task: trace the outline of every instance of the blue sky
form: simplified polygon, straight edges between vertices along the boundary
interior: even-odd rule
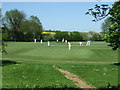
[[[75,31],[86,32],[91,30],[93,31],[100,32],[101,30],[101,25],[103,21],[104,20],[97,22],[92,22],[92,16],[86,15],[85,14],[89,8],[95,7],[94,6],[95,4],[99,4],[104,3],[106,2],[4,2],[2,4],[2,12],[4,16],[5,12],[10,10],[17,9],[21,11],[25,12],[26,16],[29,17],[30,15],[34,15],[38,17],[42,23],[43,26],[45,30],[53,30],[70,31]],[[106,3],[111,5],[114,2],[107,2]]]

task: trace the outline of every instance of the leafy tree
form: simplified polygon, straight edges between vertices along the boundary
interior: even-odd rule
[[[48,34],[44,35],[43,36],[43,40],[46,41],[53,41],[54,39],[54,35]]]
[[[110,48],[111,46],[113,50],[116,50],[120,48],[120,1],[116,1],[113,5],[111,9],[110,8],[107,4],[97,5],[96,4],[93,10],[93,8],[88,10],[88,12],[86,14],[92,15],[94,18],[93,22],[94,21],[98,21],[104,18],[109,15],[109,19],[112,24],[112,26],[111,24],[107,30],[106,28],[106,40],[109,44]]]
[[[83,39],[82,35],[81,34],[81,33],[74,31],[76,32],[71,32],[70,35],[70,39],[73,41],[82,41]]]
[[[120,1],[118,1],[114,3],[112,9],[111,8],[109,12],[110,16],[110,19],[112,23],[112,24],[108,29],[107,37],[106,38],[107,42],[111,43],[108,45],[110,46],[114,49],[113,50],[119,49],[117,48],[120,48]]]
[[[33,33],[31,29],[31,21],[30,20],[27,20],[23,21],[21,26],[20,29],[23,34],[23,40],[26,41],[33,41],[34,37],[33,38]]]
[[[82,36],[84,41],[86,41],[90,40],[88,33],[89,34],[88,32],[81,32],[81,36]]]
[[[67,40],[70,40],[68,32],[57,31],[54,37],[56,38],[54,39],[62,40],[63,38]]]
[[[103,40],[103,36],[102,33],[100,33],[93,31],[89,31],[88,35],[89,35],[90,40],[96,41]]]
[[[108,26],[109,28],[112,24],[112,21],[111,23],[110,17],[107,17],[102,24],[101,29],[102,29],[102,33],[103,31],[104,33],[108,31]]]
[[[88,34],[89,39],[92,40],[96,40],[93,38],[96,38],[92,36],[94,36],[96,32],[94,31],[89,31]]]
[[[0,51],[3,53],[7,54],[5,47],[8,45],[4,42],[8,37],[8,34],[4,32],[2,32],[3,28],[2,30],[2,20],[1,7],[0,9]]]
[[[37,39],[40,39],[42,35],[41,36],[43,29],[42,24],[39,19],[38,17],[34,16],[30,16],[29,21],[30,19],[30,25],[31,23],[30,29],[31,29],[33,33],[33,37]]]
[[[15,40],[16,41],[17,39],[18,41],[21,35],[21,33],[19,33],[20,29],[22,23],[25,18],[25,16],[24,12],[20,11],[16,9],[13,10],[7,11],[5,14],[5,22],[3,24],[6,28],[7,26],[7,30],[8,28],[11,32],[11,35],[14,41]]]
[[[64,32],[58,31],[57,31],[54,37],[56,38],[54,39],[62,40],[64,38],[63,33]]]
[[[93,36],[94,41],[101,41],[102,39],[102,37],[100,33],[95,33]]]
[[[30,16],[28,20],[24,20],[21,25],[20,29],[23,34],[23,38],[22,36],[23,40],[28,41],[34,41],[32,40],[36,38],[37,39],[43,38],[42,37],[42,32],[43,28],[41,23],[39,19],[37,18],[39,17],[34,16]]]

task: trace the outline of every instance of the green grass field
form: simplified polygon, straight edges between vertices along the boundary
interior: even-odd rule
[[[18,64],[14,64],[6,65],[1,68],[3,69],[2,76],[3,82],[2,87],[6,88],[10,88],[23,87],[24,85],[29,87],[33,87],[37,85],[41,87],[54,86],[58,88],[61,88],[65,86],[77,88],[73,81],[69,80],[62,74],[51,66],[55,65],[79,76],[85,81],[88,83],[93,85],[98,88],[102,87],[106,87],[107,83],[109,83],[113,86],[117,86],[118,78],[118,66],[112,64],[117,62],[118,58],[118,56],[117,51],[113,51],[110,47],[107,46],[107,43],[103,42],[91,42],[91,46],[82,46],[80,47],[78,42],[71,42],[72,46],[70,51],[68,48],[65,43],[58,42],[60,43],[53,42],[49,43],[52,45],[48,48],[47,43],[46,41],[42,46],[40,42],[35,43],[33,42],[7,42],[8,46],[6,49],[8,54],[7,55],[3,54],[3,60],[9,60],[18,62]],[[86,42],[82,43],[85,45]]]

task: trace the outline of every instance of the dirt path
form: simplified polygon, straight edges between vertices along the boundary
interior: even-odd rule
[[[55,66],[53,66],[53,67],[62,73],[63,73],[66,78],[71,80],[75,82],[75,86],[76,85],[81,88],[89,88],[89,90],[95,90],[97,89],[93,86],[88,84],[80,79],[80,77],[65,70],[59,68]]]

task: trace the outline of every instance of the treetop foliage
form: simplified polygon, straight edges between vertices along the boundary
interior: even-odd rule
[[[43,29],[42,24],[37,16],[31,16],[27,19],[26,20],[26,16],[24,12],[22,11],[20,11],[16,9],[8,11],[5,13],[5,15],[3,21],[3,27],[4,25],[3,29],[3,36],[7,36],[5,35],[4,34],[8,34],[9,38],[8,36],[8,40],[21,41],[28,41],[32,40],[31,41],[35,39],[36,38],[40,38],[41,36],[42,31]],[[4,37],[3,38],[4,40]]]

